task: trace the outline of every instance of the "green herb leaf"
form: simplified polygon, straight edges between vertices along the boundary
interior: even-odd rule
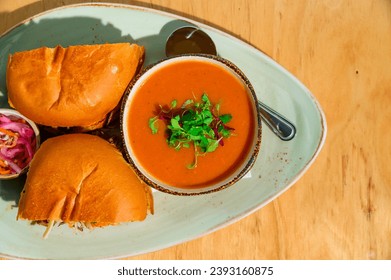
[[[149,119],[149,126],[152,132],[152,134],[156,134],[158,131],[157,123],[158,117],[156,116],[154,117]]]
[[[204,129],[200,126],[193,126],[189,128],[187,132],[189,135],[194,136],[198,136],[198,135],[202,134],[203,130]]]
[[[217,140],[213,139],[214,140],[210,140],[207,147],[206,152],[211,152],[215,151],[218,147],[220,140],[221,139]]]
[[[201,99],[203,102],[204,107],[210,107],[211,105],[210,101],[207,95],[207,94],[204,93],[201,98]]]
[[[223,128],[219,131],[221,135],[225,138],[229,138],[231,136],[231,132],[228,130]]]
[[[168,110],[166,106],[159,105],[160,111],[156,116],[149,119],[149,124],[152,134],[158,133],[157,120],[163,120],[166,122],[167,132],[167,142],[169,146],[177,150],[184,148],[189,148],[192,144],[194,148],[194,162],[186,166],[189,168],[195,168],[198,163],[198,157],[215,151],[220,145],[223,145],[223,138],[228,138],[233,135],[230,131],[234,129],[225,125],[232,120],[232,114],[219,115],[220,103],[212,105],[207,94],[203,92],[200,102],[190,99],[186,100],[179,109],[175,109],[177,105],[177,101],[173,99]]]
[[[231,114],[223,114],[225,115],[220,115],[219,118],[223,123],[223,124],[227,124],[230,120],[231,122],[232,116]]]
[[[189,146],[191,145],[187,142],[183,143],[182,147],[187,148],[191,147]]]
[[[194,103],[194,100],[190,99],[187,100],[183,103],[181,107],[184,108]]]
[[[214,107],[218,114],[220,110],[220,103],[218,103],[214,105],[216,106]]]
[[[180,117],[178,116],[174,116],[176,117],[172,118],[170,124],[171,122],[171,126],[168,128],[173,129],[179,129],[180,131],[181,127],[179,123]]]
[[[171,108],[172,109],[176,107],[177,105],[177,100],[173,100],[171,103],[170,109]]]

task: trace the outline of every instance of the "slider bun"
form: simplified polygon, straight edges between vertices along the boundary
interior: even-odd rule
[[[150,187],[141,182],[119,152],[114,146],[97,136],[85,134],[69,134],[52,138],[45,141],[37,152],[32,161],[27,176],[26,182],[19,202],[18,219],[25,219],[35,221],[62,221],[72,226],[77,222],[90,223],[94,226],[113,225],[124,222],[145,220],[148,211],[153,213],[153,200]]]
[[[88,45],[72,46],[65,48],[58,46],[54,48],[42,47],[37,49],[19,52],[9,55],[7,67],[6,78],[8,93],[8,99],[11,106],[36,123],[47,126],[56,127],[81,127],[93,129],[102,127],[107,115],[116,108],[126,88],[133,77],[141,67],[144,57],[144,47],[128,43],[117,43],[115,44]]]

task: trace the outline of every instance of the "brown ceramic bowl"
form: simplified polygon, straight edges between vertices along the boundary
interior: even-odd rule
[[[245,175],[252,167],[256,159],[259,152],[261,141],[261,119],[256,95],[250,82],[240,69],[231,62],[218,56],[199,54],[188,54],[169,58],[161,61],[148,67],[139,74],[132,82],[125,93],[121,108],[121,131],[124,149],[128,161],[140,178],[148,185],[160,191],[177,195],[195,195],[211,193],[221,190],[233,185]],[[180,183],[172,182],[172,178],[178,173],[169,170],[165,173],[171,177],[170,179],[164,178],[164,174],[158,176],[151,172],[152,169],[145,165],[141,159],[140,153],[150,152],[149,149],[155,148],[155,143],[146,141],[138,140],[139,134],[143,130],[148,130],[148,119],[144,118],[136,118],[133,107],[141,108],[145,106],[146,109],[152,116],[154,109],[158,108],[159,102],[154,103],[154,100],[145,101],[144,103],[138,103],[142,95],[147,96],[155,93],[147,93],[143,92],[148,85],[154,83],[161,83],[167,79],[163,78],[155,73],[164,73],[165,69],[173,66],[177,67],[181,66],[184,72],[194,73],[186,69],[191,68],[188,63],[205,63],[214,67],[219,67],[225,75],[233,76],[238,82],[246,99],[246,115],[249,119],[248,138],[239,155],[240,159],[231,164],[233,168],[223,176],[219,175],[211,180],[195,185],[194,181],[200,177],[189,173],[189,188],[186,184],[186,176]],[[181,76],[178,81],[174,81],[174,91],[181,91],[180,85],[185,83],[186,77]],[[132,129],[133,122],[140,122],[144,126],[139,129]],[[166,168],[163,162],[158,161],[154,164],[160,168]],[[156,145],[169,145],[162,140],[156,142]],[[213,99],[225,99],[224,93],[221,93],[221,97]],[[213,83],[219,83],[221,79],[215,79]],[[162,149],[163,151],[167,147],[160,146],[157,150]],[[203,158],[207,158],[210,154],[206,154]],[[232,141],[229,137],[225,142]],[[133,143],[138,141],[138,147]],[[242,117],[237,115],[235,117],[240,119]],[[149,136],[141,139],[153,138]],[[208,93],[208,87],[204,90]],[[227,149],[225,153],[231,153]],[[156,95],[161,99],[161,95]],[[138,96],[135,100],[134,96]],[[163,124],[159,124],[161,128]],[[197,170],[196,172],[203,173]],[[224,100],[222,106],[224,106]]]

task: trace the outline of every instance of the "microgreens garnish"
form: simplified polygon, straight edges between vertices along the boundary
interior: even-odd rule
[[[158,121],[161,120],[166,123],[167,131],[167,142],[169,146],[178,150],[182,148],[189,148],[192,143],[195,151],[195,157],[194,162],[188,165],[189,170],[197,166],[197,158],[206,154],[215,151],[220,146],[224,146],[223,139],[231,136],[234,129],[226,125],[232,118],[231,114],[219,115],[220,107],[219,103],[213,105],[209,100],[208,96],[205,92],[199,102],[190,98],[184,102],[181,107],[177,108],[177,101],[173,100],[169,107],[159,105],[159,109],[155,116],[149,119],[149,124],[152,134],[158,133]]]

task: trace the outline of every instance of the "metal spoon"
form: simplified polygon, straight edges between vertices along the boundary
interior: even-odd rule
[[[193,53],[199,53],[217,55],[216,47],[212,39],[203,31],[196,27],[186,26],[187,27],[182,27],[174,31],[167,40],[166,45],[166,55],[169,56]],[[283,116],[260,101],[258,99],[258,105],[260,109],[262,119],[266,124],[281,140],[288,141],[294,138],[296,131],[295,126]]]

